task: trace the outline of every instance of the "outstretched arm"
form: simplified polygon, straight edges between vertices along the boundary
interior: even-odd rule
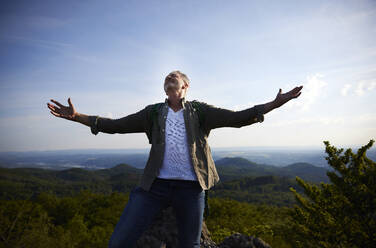
[[[299,97],[301,95],[301,91],[303,87],[304,86],[298,86],[300,87],[296,87],[288,92],[284,93],[282,93],[282,89],[279,89],[279,91],[276,97],[273,101],[263,104],[264,112],[263,110],[264,114],[265,114],[276,108],[278,108],[286,103],[292,99]]]
[[[291,100],[300,96],[303,86],[299,86],[286,93],[282,93],[282,90],[280,89],[276,97],[273,101],[263,104],[257,105],[251,108],[246,109],[241,111],[233,111],[225,109],[218,108],[210,105],[203,104],[205,113],[205,128],[208,133],[211,129],[223,127],[240,127],[263,121],[263,115],[281,106]]]
[[[136,113],[123,117],[119,119],[115,119],[105,118],[97,116],[91,116],[83,114],[77,112],[72,103],[69,97],[68,100],[68,106],[64,106],[57,101],[51,99],[51,102],[55,104],[47,103],[47,105],[50,110],[51,114],[57,117],[66,119],[72,121],[78,122],[87,126],[91,127],[92,133],[97,134],[98,132],[102,132],[111,134],[118,133],[129,133],[146,132],[148,127],[149,127],[148,122],[148,109],[146,108]]]
[[[50,109],[50,113],[55,116],[57,117],[66,119],[72,121],[78,122],[87,126],[91,125],[89,118],[89,116],[84,114],[78,113],[72,103],[70,98],[68,98],[68,106],[65,106],[60,103],[59,102],[52,99],[51,98],[51,102],[55,104],[47,103],[48,108]]]

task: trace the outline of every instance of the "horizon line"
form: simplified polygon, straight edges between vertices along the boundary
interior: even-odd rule
[[[80,148],[54,149],[26,150],[22,150],[20,151],[16,150],[0,151],[0,153],[22,153],[43,152],[63,152],[63,151],[67,152],[72,151],[70,152],[77,151],[149,151],[150,147],[145,148]],[[213,150],[234,150],[238,149],[241,150],[248,149],[255,150],[253,149],[276,150],[285,150],[289,149],[300,150],[325,150],[325,146],[324,144],[321,146],[314,145],[291,146],[241,146],[221,147],[211,146],[210,148]],[[365,145],[348,145],[344,147],[342,146],[337,148],[342,148],[346,149],[349,148],[353,149],[357,149]],[[375,149],[375,147],[371,147],[373,148]]]

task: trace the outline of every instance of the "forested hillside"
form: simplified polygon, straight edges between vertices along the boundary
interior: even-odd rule
[[[210,192],[210,196],[231,199],[243,202],[272,205],[277,206],[291,206],[296,202],[294,197],[290,191],[291,186],[295,188],[300,192],[300,188],[296,182],[296,181],[290,178],[273,176],[261,176],[257,177],[244,177],[221,183],[215,186]]]
[[[109,194],[95,194],[84,191],[72,197],[58,197],[52,194],[42,193],[33,200],[0,200],[0,233],[1,237],[0,248],[19,247],[37,248],[44,247],[68,247],[91,248],[95,247],[102,248],[106,247],[110,236],[128,199],[128,194],[117,193]],[[209,198],[211,213],[206,222],[214,241],[219,242],[224,238],[236,232],[261,237],[274,247],[290,247],[286,241],[284,226],[289,226],[290,218],[287,214],[289,209],[262,205],[258,205],[217,198]]]
[[[238,158],[229,158],[219,163],[218,168],[222,181],[210,191],[209,203],[210,214],[205,221],[214,241],[220,242],[226,237],[236,232],[260,237],[273,247],[285,248],[296,247],[374,247],[376,243],[374,214],[376,190],[375,186],[376,170],[376,163],[366,157],[365,152],[373,145],[373,140],[368,145],[362,148],[355,154],[349,149],[342,155],[344,149],[337,149],[327,144],[328,162],[333,169],[328,174],[330,179],[329,184],[305,181],[298,177],[296,183],[291,174],[314,176],[319,170],[307,164],[295,164],[287,167],[280,171],[280,177],[271,172],[269,167]],[[138,183],[142,170],[122,163],[110,169],[91,171],[80,169],[70,169],[61,171],[25,168],[12,169],[0,168],[0,247],[68,247],[72,248],[91,247],[105,247],[127,201],[130,189]]]
[[[100,193],[109,194],[115,192],[127,193],[139,182],[143,170],[125,164],[121,164],[109,169],[95,170],[87,170],[76,168],[58,171],[34,168],[18,168],[12,169],[0,168],[0,195],[1,199],[26,199],[35,197],[41,193],[50,193],[59,196],[70,196],[74,195],[82,190],[89,190],[94,193]],[[253,164],[248,160],[237,158],[230,158],[225,160],[227,165],[219,163],[218,170],[221,180],[219,184],[210,191],[210,195],[214,197],[229,198],[235,200],[252,203],[269,204],[279,206],[290,206],[296,201],[288,189],[291,187],[299,188],[293,178],[294,170],[290,170],[288,176],[282,177],[272,175],[268,175],[268,170],[272,171],[278,169],[277,167]]]
[[[130,189],[135,186],[140,178],[142,171],[126,164],[120,164],[112,168],[100,170],[86,170],[76,168],[58,171],[33,168],[18,168],[12,169],[0,168],[0,187],[2,228],[1,233],[4,237],[5,243],[17,246],[27,244],[31,247],[39,247],[40,243],[50,244],[45,247],[104,247],[125,204]],[[234,168],[228,172],[219,168],[219,172],[224,179],[209,193],[210,217],[206,220],[214,241],[218,242],[235,232],[259,236],[272,245],[277,243],[279,248],[285,243],[281,227],[288,221],[287,208],[282,208],[277,206],[291,206],[295,201],[288,188],[297,185],[292,178],[272,176],[245,176],[241,174],[234,176],[237,164],[223,166]]]
[[[296,175],[308,181],[315,182],[328,182],[328,178],[326,174],[328,168],[318,167],[308,163],[296,163],[283,167],[278,167],[270,165],[264,164],[260,164],[253,162],[241,157],[232,157],[230,158],[224,158],[219,160],[215,163],[219,174],[222,181],[226,181],[239,178],[240,177],[250,176],[255,177],[269,175],[273,175],[281,177],[287,177],[295,179]]]
[[[0,168],[0,194],[1,199],[27,199],[46,192],[59,196],[69,196],[74,195],[83,190],[89,190],[94,193],[102,193],[109,194],[113,192],[128,192],[138,183],[142,170],[124,164],[120,164],[112,168],[100,170],[92,171],[76,168],[59,171],[33,168],[18,168],[14,169]]]

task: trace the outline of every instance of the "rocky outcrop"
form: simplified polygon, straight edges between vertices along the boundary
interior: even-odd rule
[[[164,247],[169,248],[178,247],[178,231],[175,216],[172,208],[171,207],[164,210],[157,216],[153,223],[137,242],[137,248],[157,248]]]
[[[172,208],[167,208],[160,213],[156,218],[153,223],[150,227],[137,242],[137,248],[173,248],[178,247],[178,231],[175,216]],[[272,248],[262,240],[256,237],[248,236],[242,234],[236,233],[224,239],[222,243],[217,245],[210,237],[210,233],[204,221],[203,223],[201,237],[201,248]]]
[[[272,247],[259,238],[251,236],[247,236],[239,233],[236,233],[224,239],[224,241],[217,247],[220,248],[266,248],[270,248]]]

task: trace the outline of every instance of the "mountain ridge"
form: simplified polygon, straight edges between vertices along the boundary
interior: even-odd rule
[[[215,162],[217,170],[219,175],[224,181],[228,181],[240,176],[258,176],[271,175],[284,176],[292,178],[298,176],[306,180],[314,182],[328,182],[329,180],[326,174],[327,170],[326,168],[316,166],[310,163],[302,162],[290,164],[286,166],[280,167],[264,164],[259,164],[244,158],[240,157],[225,157]]]

